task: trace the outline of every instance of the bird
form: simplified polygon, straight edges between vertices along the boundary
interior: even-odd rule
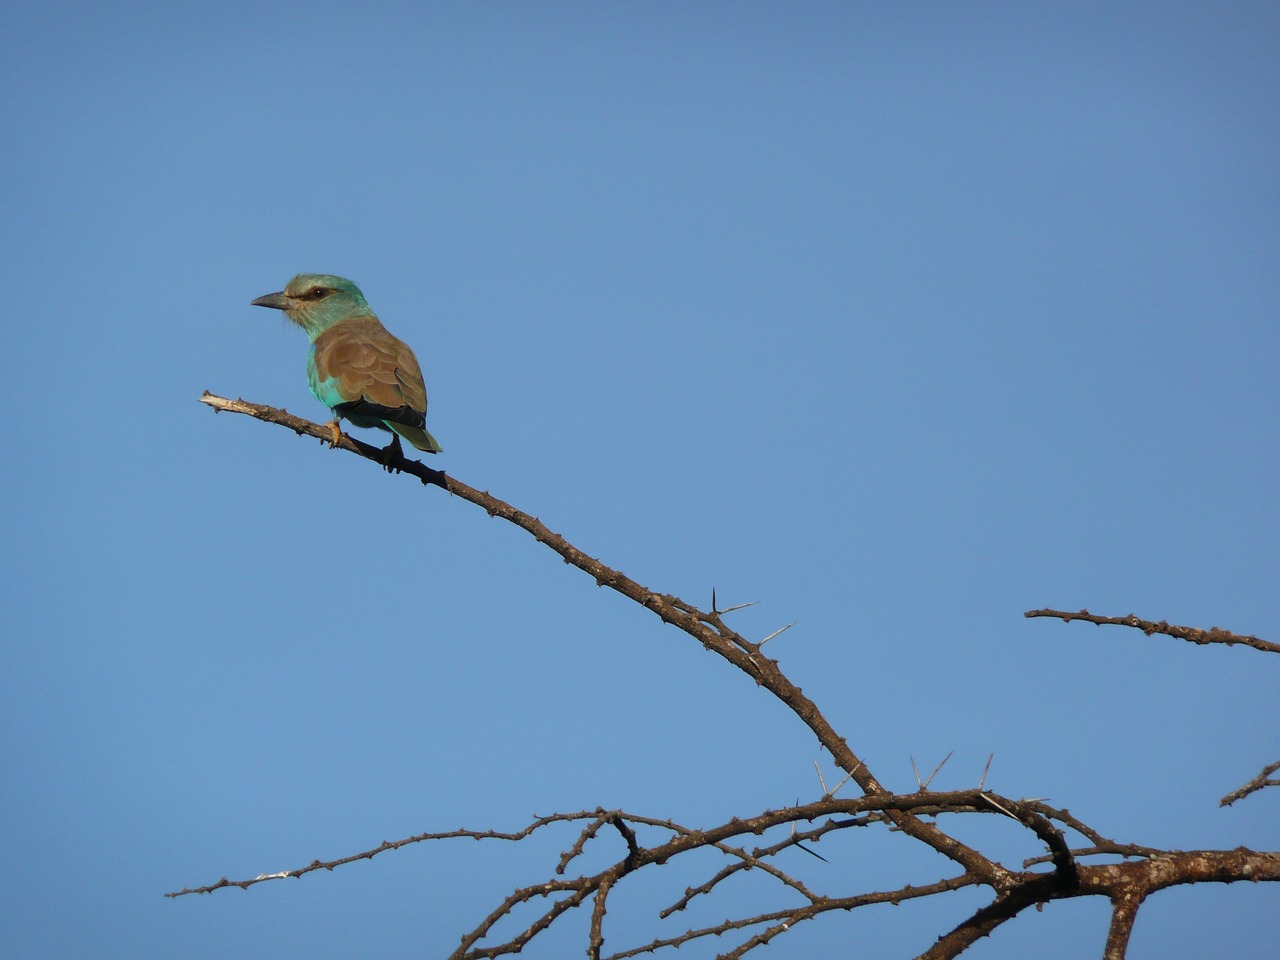
[[[335,447],[343,436],[339,422],[343,418],[355,426],[390,431],[393,437],[383,451],[384,462],[401,455],[401,436],[419,450],[435,454],[443,449],[426,428],[427,394],[420,366],[413,350],[384,327],[355,283],[347,278],[326,274],[300,274],[290,279],[284,290],[252,299],[251,305],[280,310],[307,333],[312,343],[306,362],[310,391],[335,414],[330,426]]]

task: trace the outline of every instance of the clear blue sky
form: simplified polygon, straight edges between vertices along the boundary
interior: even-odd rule
[[[891,788],[913,789],[909,755],[928,768],[954,750],[935,787],[973,786],[992,751],[991,787],[1012,796],[1049,797],[1116,839],[1168,847],[1280,847],[1280,791],[1220,811],[1215,801],[1279,756],[1276,657],[1020,616],[1045,604],[1279,636],[1280,7],[1273,4],[368,4],[59,4],[11,0],[0,9],[0,65],[8,390],[0,578],[6,636],[0,682],[0,935],[8,957],[440,957],[516,883],[545,878],[568,837],[526,850],[467,842],[407,849],[330,874],[170,902],[163,891],[338,857],[403,835],[458,826],[520,828],[534,812],[616,806],[698,824],[817,796],[813,742],[801,725],[730,668],[478,509],[262,423],[212,413],[195,401],[204,388],[324,417],[304,379],[305,336],[249,301],[305,270],[349,275],[426,367],[440,468],[512,502],[639,581],[698,603],[761,600],[737,624],[756,639],[797,619],[769,648]],[[1161,893],[1140,914],[1130,956],[1264,955],[1280,936],[1280,889],[1239,885]],[[913,956],[982,901],[965,893],[944,902],[826,918],[784,940],[786,956]],[[1030,913],[972,950],[973,958],[1098,956],[1106,904],[1077,902]],[[823,847],[831,863],[800,863],[814,886],[832,894],[945,875],[901,839],[866,836]],[[680,931],[615,903],[609,947]],[[717,867],[709,864],[634,890],[636,906],[654,910]],[[1023,833],[961,826],[1016,862],[1039,851]],[[581,929],[529,956],[579,956]],[[728,896],[708,916],[738,912]]]

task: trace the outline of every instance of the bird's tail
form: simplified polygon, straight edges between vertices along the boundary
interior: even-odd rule
[[[419,450],[431,453],[440,453],[443,449],[435,439],[427,430],[410,426],[392,421],[384,421],[387,427],[406,440]]]

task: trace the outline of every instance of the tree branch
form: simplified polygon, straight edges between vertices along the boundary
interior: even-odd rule
[[[1023,910],[1035,903],[1049,900],[1056,883],[1056,876],[1041,874],[1007,894],[1001,895],[937,940],[933,946],[918,956],[916,960],[951,960],[978,940],[987,937],[1000,925],[1016,916]]]
[[[207,894],[226,887],[245,889],[266,881],[300,877],[318,870],[330,871],[350,863],[371,859],[379,854],[413,844],[434,840],[465,838],[476,840],[495,839],[517,842],[526,838],[548,824],[597,817],[599,812],[559,814],[538,818],[519,832],[459,829],[450,831],[422,833],[394,841],[384,841],[376,847],[354,854],[328,861],[315,860],[306,866],[234,881],[224,877],[213,884],[166,893],[164,897],[173,898],[191,894]]]
[[[845,799],[826,798],[806,804],[766,811],[748,818],[734,818],[719,826],[695,830],[675,823],[620,811],[595,810],[553,814],[537,818],[521,830],[512,832],[462,829],[414,835],[395,841],[385,841],[370,850],[328,861],[316,860],[305,866],[240,880],[221,879],[214,884],[167,893],[167,897],[209,893],[229,886],[244,889],[265,881],[300,877],[317,870],[330,870],[411,844],[449,839],[521,841],[550,824],[589,821],[569,852],[562,854],[554,872],[560,876],[604,824],[612,824],[627,842],[629,869],[650,863],[659,863],[700,847],[715,847],[736,858],[760,860],[796,844],[794,837],[751,854],[722,845],[737,837],[762,834],[776,827],[836,816],[853,817],[829,822],[811,833],[816,836],[829,831],[865,826],[866,822],[860,815],[875,812],[884,813],[884,822],[893,822],[889,814],[918,811],[931,817],[943,812],[1003,814],[1020,821],[1043,839],[1061,834],[1038,823],[1045,815],[1033,804],[1004,797],[992,792],[972,789],[936,793],[884,794]],[[675,834],[669,841],[654,847],[641,847],[628,823],[662,828]],[[1059,854],[1055,843],[1049,843],[1056,859]]]
[[[1229,645],[1241,644],[1266,652],[1280,653],[1280,644],[1260,639],[1256,636],[1236,634],[1214,627],[1207,630],[1170,624],[1165,621],[1155,622],[1141,619],[1131,614],[1120,617],[1110,617],[1091,614],[1086,610],[1071,612],[1047,609],[1025,611],[1024,618],[1057,618],[1067,622],[1081,620],[1100,625],[1119,625],[1142,630],[1147,635],[1162,634],[1204,645],[1218,643]]]
[[[520,528],[595,579],[598,586],[607,586],[677,627],[741,670],[783,702],[814,734],[840,767],[850,774],[866,795],[889,794],[808,697],[781,672],[776,661],[763,656],[758,646],[727,626],[718,612],[707,613],[671,595],[657,593],[581,551],[532,516],[491,495],[400,455],[384,462],[383,451],[344,435],[337,446],[398,472],[408,473],[474,504]],[[895,827],[990,882],[1000,882],[1005,871],[971,847],[901,810],[888,813]],[[297,433],[332,441],[330,429],[269,406],[215,396],[207,391],[199,400],[219,411],[235,412],[287,427]]]
[[[1264,767],[1260,773],[1241,787],[1223,797],[1220,801],[1220,806],[1228,806],[1241,799],[1268,786],[1280,786],[1280,779],[1269,779],[1270,775],[1280,769],[1280,760]]]
[[[1104,949],[1103,960],[1123,960],[1126,954],[1128,944],[1139,907],[1145,895],[1143,891],[1126,889],[1117,892],[1112,898],[1112,916]]]
[[[336,446],[393,472],[410,474],[517,526],[589,576],[683,631],[767,689],[800,719],[864,793],[860,798],[838,799],[824,785],[822,799],[732,820],[711,828],[692,829],[669,820],[600,809],[539,817],[517,832],[466,829],[418,834],[339,859],[237,881],[227,880],[166,894],[171,897],[300,876],[321,869],[329,870],[413,843],[449,839],[522,841],[549,826],[577,824],[577,837],[559,857],[550,880],[514,889],[465,936],[452,958],[466,960],[516,954],[565,914],[592,901],[587,953],[594,960],[601,958],[608,899],[622,877],[641,868],[660,865],[692,851],[716,849],[732,861],[700,885],[690,887],[658,916],[664,919],[686,908],[694,898],[711,895],[727,878],[758,868],[796,905],[655,939],[646,945],[613,953],[614,960],[738,931],[757,930],[721,956],[736,958],[823,913],[881,903],[895,904],[977,885],[990,886],[996,897],[920,955],[935,960],[954,957],[1030,905],[1079,896],[1106,896],[1114,906],[1105,956],[1122,958],[1139,905],[1150,893],[1178,883],[1280,881],[1280,854],[1247,850],[1178,852],[1112,841],[1071,815],[1037,800],[1013,800],[982,788],[955,791],[930,793],[927,778],[913,794],[893,794],[886,790],[807,696],[760,649],[781,630],[756,644],[726,625],[722,616],[744,605],[718,611],[713,590],[709,613],[673,595],[657,593],[578,549],[533,516],[426,465],[342,435]],[[836,897],[819,893],[775,862],[779,854],[796,847],[817,857],[806,845],[835,832],[882,823],[924,844],[962,867],[963,873],[927,884]],[[949,835],[930,820],[942,814],[1004,815],[1030,830],[1047,853],[1025,860],[1021,871],[1012,870]],[[1126,617],[1113,618],[1051,610],[1033,610],[1025,615],[1121,625],[1199,643],[1241,644],[1280,653],[1280,645],[1214,628],[1207,631]],[[199,400],[216,410],[244,414],[332,444],[332,430],[277,408],[206,394]],[[567,869],[611,825],[625,843],[626,853],[596,874],[566,879]],[[496,925],[533,900],[550,901],[508,941],[481,946]],[[1266,779],[1280,767],[1279,761],[1222,801],[1224,805],[1279,781]],[[748,850],[738,839],[789,827],[786,837]],[[1079,858],[1104,854],[1130,858],[1124,863],[1082,865]],[[659,843],[643,844],[636,827],[666,831]],[[1069,846],[1064,829],[1076,832],[1092,845],[1075,850]],[[1053,865],[1051,871],[1030,870],[1043,862]]]

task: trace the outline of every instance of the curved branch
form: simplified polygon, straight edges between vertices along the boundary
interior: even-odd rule
[[[984,790],[972,789],[936,793],[922,792],[843,799],[826,797],[812,803],[766,811],[749,818],[734,818],[718,826],[697,831],[673,822],[620,811],[581,811],[540,816],[520,831],[470,830],[466,829],[420,834],[394,841],[386,841],[367,851],[328,861],[316,860],[306,866],[236,881],[223,878],[214,884],[165,894],[171,898],[232,887],[247,888],[265,881],[300,877],[315,871],[333,869],[414,843],[451,839],[520,841],[551,824],[588,821],[569,851],[562,853],[554,871],[559,877],[605,824],[612,824],[627,843],[627,856],[619,863],[628,871],[650,863],[662,863],[691,850],[711,846],[741,861],[745,867],[766,866],[763,860],[806,839],[820,837],[829,832],[868,825],[868,814],[880,814],[876,819],[891,824],[890,812],[935,816],[944,813],[1000,813],[1021,822],[1045,842],[1063,880],[1071,879],[1067,867],[1071,856],[1060,833],[1048,821],[1062,818],[1060,813],[1037,802],[1018,801]],[[774,828],[831,817],[841,817],[767,847],[749,852],[727,845],[733,838],[762,834]],[[669,830],[672,838],[654,847],[641,847],[629,823]],[[809,899],[809,891],[777,869],[765,870]],[[663,913],[674,912],[703,889],[691,887],[684,900]],[[1089,830],[1072,818],[1071,828]],[[991,882],[978,875],[974,882]]]
[[[1019,886],[1009,893],[998,896],[994,901],[980,909],[956,927],[939,938],[934,945],[918,956],[915,960],[951,960],[977,941],[990,935],[998,926],[1015,917],[1023,910],[1035,903],[1050,900],[1058,882],[1056,874],[1041,874],[1033,877],[1030,881]]]
[[[1078,867],[1062,832],[1056,828],[1048,818],[1035,809],[1034,805],[995,800],[993,794],[981,794],[994,808],[1027,827],[1046,844],[1050,852],[1049,856],[1062,885],[1067,888],[1075,887],[1079,882]]]
[[[866,795],[890,795],[832,726],[811,699],[780,670],[776,661],[763,656],[759,645],[748,640],[726,625],[718,612],[707,613],[671,595],[657,593],[579,550],[536,518],[491,495],[408,458],[386,454],[379,449],[342,434],[336,446],[395,472],[409,473],[427,484],[438,486],[519,527],[560,555],[565,561],[589,574],[599,586],[607,586],[677,627],[738,668],[782,701],[813,733],[841,768],[850,774]],[[899,808],[887,813],[897,829],[924,843],[987,882],[1000,883],[1007,872],[974,849]],[[221,397],[205,392],[200,401],[219,411],[240,413],[332,443],[332,430],[270,406]]]
[[[936,942],[922,957],[952,958],[1030,905],[1079,896],[1106,896],[1114,906],[1106,956],[1122,958],[1139,904],[1151,893],[1180,883],[1280,881],[1280,852],[1256,852],[1242,847],[1229,851],[1167,851],[1109,840],[1071,815],[1035,800],[1013,800],[982,789],[930,793],[927,779],[916,793],[896,796],[885,789],[811,701],[760,649],[770,638],[754,643],[726,625],[722,616],[740,607],[717,610],[714,592],[709,613],[673,595],[659,594],[581,551],[535,517],[426,465],[341,434],[335,445],[394,472],[405,473],[477,505],[527,532],[570,564],[674,626],[726,660],[782,701],[810,730],[864,794],[859,798],[837,800],[826,788],[822,799],[697,831],[665,820],[600,809],[538,817],[519,832],[460,830],[422,834],[383,844],[355,855],[240,881],[227,880],[165,895],[173,897],[328,870],[415,842],[456,838],[519,841],[555,823],[579,823],[577,839],[560,856],[552,879],[513,890],[468,933],[452,956],[461,960],[516,954],[563,915],[593,900],[588,935],[588,955],[601,957],[608,897],[622,877],[642,867],[660,865],[691,851],[714,848],[734,861],[699,886],[691,887],[659,916],[666,918],[742,871],[759,868],[799,905],[694,930],[611,955],[618,959],[754,927],[757,931],[724,955],[738,958],[802,922],[827,912],[880,903],[898,903],[977,885],[991,886],[996,898]],[[786,850],[819,840],[828,833],[880,822],[925,844],[964,868],[961,874],[929,884],[836,897],[816,893],[770,859]],[[1047,855],[1024,861],[1022,872],[1013,871],[949,835],[928,819],[941,814],[1004,814],[1030,830],[1047,847]],[[1025,615],[1121,625],[1201,643],[1243,644],[1269,652],[1280,652],[1280,644],[1215,629],[1206,631],[1126,617],[1113,618],[1051,610],[1033,610]],[[200,400],[215,410],[240,413],[333,443],[331,429],[268,406],[206,394]],[[595,875],[564,879],[565,871],[610,824],[626,843],[626,854]],[[492,946],[480,946],[495,926],[535,898],[550,902],[512,938]],[[735,839],[786,826],[792,829],[785,839],[749,850],[732,844]],[[1278,781],[1266,779],[1280,767],[1279,761],[1223,801],[1223,805]],[[666,829],[668,837],[652,846],[642,846],[635,827]],[[1083,866],[1078,858],[1099,854],[1121,855],[1132,861]],[[1060,825],[1083,836],[1093,846],[1072,850]],[[1052,872],[1030,872],[1031,865],[1052,862]],[[820,821],[816,826],[797,831],[797,823]]]
[[[224,877],[213,884],[166,893],[165,898],[173,898],[193,894],[208,894],[227,887],[245,889],[266,881],[300,877],[318,870],[330,871],[347,864],[370,859],[382,853],[425,841],[462,838],[477,840],[496,839],[517,842],[524,839],[548,824],[594,817],[598,814],[584,812],[553,815],[539,818],[519,832],[459,829],[450,831],[421,833],[394,841],[384,841],[376,847],[358,853],[327,861],[315,860],[306,866],[234,881]]]

